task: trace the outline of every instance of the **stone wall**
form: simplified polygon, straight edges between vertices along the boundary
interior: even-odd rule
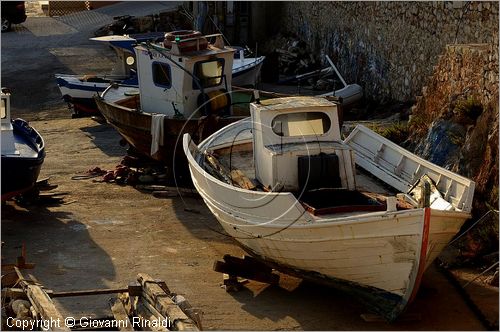
[[[311,48],[320,54],[328,54],[338,66],[346,81],[359,83],[364,87],[366,96],[381,102],[392,100],[403,101],[413,101],[428,80],[439,57],[445,50],[445,45],[456,43],[489,43],[498,49],[498,22],[499,2],[370,2],[299,2],[291,1],[282,3],[281,16],[282,31],[297,35],[308,43]],[[491,60],[498,62],[498,56]]]

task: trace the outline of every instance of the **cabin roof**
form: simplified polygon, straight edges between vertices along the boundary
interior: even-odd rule
[[[278,98],[263,100],[259,104],[255,104],[256,108],[260,111],[274,111],[291,109],[302,108],[332,107],[336,105],[324,98],[319,97],[305,96],[299,96],[297,97],[290,97]]]
[[[160,43],[156,43],[155,46],[162,49],[166,54],[171,55],[178,57],[186,57],[201,56],[214,55],[226,53],[233,53],[235,49],[229,48],[231,47],[218,48],[210,44],[208,45],[206,49],[198,51],[183,52],[180,54],[172,54],[170,50],[166,48]],[[143,45],[139,45],[134,48],[141,50],[149,50]]]

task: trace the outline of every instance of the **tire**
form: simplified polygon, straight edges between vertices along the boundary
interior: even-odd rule
[[[11,30],[11,21],[9,19],[5,18],[2,17],[1,20],[2,21],[1,28],[1,32],[7,32]]]

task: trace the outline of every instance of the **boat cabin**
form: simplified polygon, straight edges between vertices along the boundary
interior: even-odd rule
[[[204,36],[197,32],[173,32],[167,34],[163,43],[143,44],[135,47],[139,80],[140,105],[143,112],[160,113],[170,116],[183,116],[188,118],[200,108],[200,110],[194,115],[198,117],[213,112],[223,111],[229,114],[231,104],[229,94],[231,87],[233,56],[234,50],[225,46],[221,35]],[[207,37],[216,38],[213,44],[208,42]]]
[[[271,99],[251,104],[255,173],[257,180],[264,186],[273,191],[280,191],[301,192],[307,190],[326,188],[334,188],[350,190],[355,190],[355,166],[352,150],[341,140],[337,105],[322,98],[304,97],[283,98]]]
[[[13,127],[11,122],[10,107],[10,93],[8,89],[2,87],[1,96],[1,147],[2,155],[19,155],[19,151],[16,149],[14,136],[13,133]]]
[[[162,37],[163,33],[159,32],[154,32],[150,33],[125,35],[113,35],[90,38],[90,40],[100,42],[107,43],[115,52],[117,57],[117,61],[110,75],[110,76],[123,77],[126,79],[121,83],[126,84],[138,84],[137,73],[137,67],[134,48],[138,43],[149,41],[157,41]],[[102,78],[95,76],[86,75],[87,82],[88,81],[96,80],[97,83],[100,80],[104,81],[105,77]]]

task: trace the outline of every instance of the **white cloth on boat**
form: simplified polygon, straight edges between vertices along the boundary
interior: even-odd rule
[[[163,145],[164,133],[164,120],[166,116],[165,114],[154,114],[152,115],[151,126],[151,136],[152,134],[151,149],[150,153],[152,157],[153,156],[158,152],[160,146]]]

